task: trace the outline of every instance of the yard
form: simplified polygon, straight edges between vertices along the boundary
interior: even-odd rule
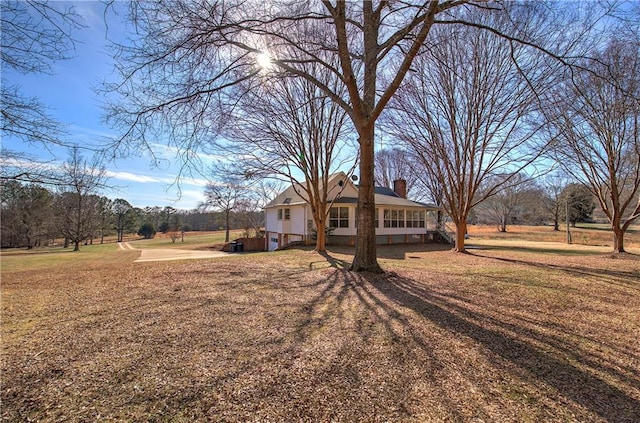
[[[640,422],[640,245],[637,232],[627,238],[630,254],[611,256],[609,248],[527,241],[519,237],[507,240],[472,234],[470,255],[453,254],[446,245],[380,247],[380,261],[386,275],[356,274],[344,270],[352,256],[349,249],[332,250],[322,255],[304,249],[270,253],[242,254],[207,260],[133,263],[139,252],[118,250],[115,245],[87,246],[78,253],[59,252],[2,254],[2,418],[7,421],[401,421],[413,422],[446,421],[591,421]]]

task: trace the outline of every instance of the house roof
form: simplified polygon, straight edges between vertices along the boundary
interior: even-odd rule
[[[391,196],[392,195],[375,194],[374,197],[375,204],[378,206],[413,207],[425,208],[429,210],[439,210],[440,207],[430,204],[415,202],[395,195]],[[334,204],[357,204],[358,200],[356,197],[339,197],[335,199]]]
[[[264,208],[269,208],[287,205],[297,205],[306,204],[305,199],[297,193],[304,193],[304,190],[300,184],[293,184],[275,197],[272,201],[267,204]],[[329,176],[328,183],[329,187],[338,178],[343,178],[348,181],[345,172],[338,172]]]
[[[425,208],[429,210],[439,210],[440,207],[430,204],[415,202],[401,197],[390,188],[386,187],[375,187],[375,204],[381,206],[414,207]],[[293,184],[291,185],[267,204],[264,208],[269,208],[305,204],[306,202],[296,191]],[[347,183],[352,184],[357,191],[358,187],[349,180],[344,172],[337,172],[329,177],[328,185],[331,186],[337,178],[343,178]],[[334,200],[334,204],[357,204],[357,197],[344,196],[346,197],[338,197]],[[298,183],[298,192],[304,192]]]

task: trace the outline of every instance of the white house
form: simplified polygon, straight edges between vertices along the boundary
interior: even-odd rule
[[[441,209],[437,206],[415,202],[406,198],[406,181],[397,179],[394,183],[394,190],[384,187],[375,187],[376,221],[376,240],[378,244],[426,242],[437,228],[427,228],[428,215]],[[305,201],[292,185],[285,190],[265,206],[265,226],[266,248],[270,251],[283,247],[293,242],[301,241],[310,244],[314,242],[315,230],[311,209]],[[354,245],[356,234],[356,214],[358,187],[342,171],[330,176],[328,184],[328,200],[333,202],[330,209],[327,226],[333,229],[327,240],[327,245]]]

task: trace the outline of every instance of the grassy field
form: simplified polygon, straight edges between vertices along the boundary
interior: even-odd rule
[[[1,392],[3,421],[305,421],[464,422],[468,421],[531,422],[640,422],[640,245],[635,232],[627,237],[630,254],[612,255],[608,246],[568,245],[551,241],[543,231],[516,227],[506,234],[490,233],[495,228],[471,228],[471,254],[456,254],[444,245],[391,246],[378,249],[385,275],[355,274],[345,270],[353,256],[350,249],[332,249],[325,255],[302,249],[272,253],[240,254],[208,260],[147,263],[133,263],[139,252],[118,250],[115,245],[83,247],[79,253],[50,250],[2,253]],[[210,240],[192,240],[189,248],[204,248]],[[598,230],[592,229],[586,234],[596,240]],[[145,248],[165,241],[158,239],[146,244]]]
[[[196,232],[187,232],[182,240],[180,236],[174,243],[168,234],[158,234],[152,239],[140,239],[130,242],[134,248],[168,248],[191,249],[205,249],[224,244],[225,238],[225,231],[216,231],[203,234]],[[232,230],[230,233],[230,241],[243,236],[243,231],[239,230]]]
[[[516,240],[550,242],[566,243],[566,225],[561,225],[560,231],[553,231],[552,227],[546,226],[525,226],[511,225],[507,226],[507,232],[501,233],[497,231],[495,226],[487,226],[471,225],[468,231],[471,236],[471,243],[476,239],[509,240]],[[579,245],[602,246],[613,247],[613,237],[612,232],[607,225],[599,224],[585,224],[581,223],[577,228],[570,227],[571,239],[573,244]],[[625,247],[640,249],[640,226],[636,225],[631,227],[625,234]]]

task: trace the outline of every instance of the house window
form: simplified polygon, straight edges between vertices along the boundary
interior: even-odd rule
[[[405,228],[405,211],[400,209],[384,209],[384,228]]]
[[[406,226],[409,228],[425,228],[425,211],[407,211],[407,215]]]
[[[349,228],[349,207],[331,207],[329,215],[329,226],[335,228]]]
[[[286,220],[290,220],[290,210],[289,208],[288,208],[283,209],[281,208],[277,210],[277,220]]]

